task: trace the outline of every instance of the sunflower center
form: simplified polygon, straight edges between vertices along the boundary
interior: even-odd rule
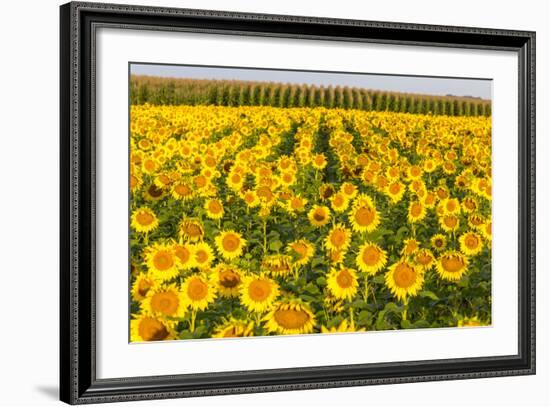
[[[319,222],[324,221],[325,217],[325,215],[323,211],[319,210],[313,214],[314,221],[315,220]]]
[[[151,197],[156,198],[160,197],[162,194],[163,193],[162,189],[157,187],[156,185],[152,184],[148,189],[148,193]]]
[[[473,249],[477,248],[479,244],[479,240],[478,239],[475,235],[468,235],[465,240],[465,244],[469,249]]]
[[[355,216],[355,221],[361,226],[366,226],[370,225],[373,221],[375,217],[375,213],[373,209],[368,207],[360,207],[355,213],[354,218]]]
[[[295,198],[291,200],[291,207],[296,210],[303,208],[302,200],[298,198]]]
[[[447,272],[454,273],[458,272],[463,269],[464,265],[463,261],[460,257],[456,256],[451,256],[447,257],[442,257],[441,262],[442,266]]]
[[[183,263],[184,264],[188,262],[191,256],[190,252],[186,247],[182,246],[177,246],[175,250],[175,255],[180,259],[181,263]]]
[[[222,209],[223,209],[221,204],[219,201],[215,200],[211,201],[210,200],[208,207],[209,211],[214,214],[217,214],[221,213]]]
[[[380,252],[376,247],[372,246],[368,246],[363,250],[362,257],[363,262],[369,266],[373,266],[377,264],[379,262],[380,258]]]
[[[346,241],[346,233],[344,230],[340,229],[335,229],[332,233],[330,239],[331,243],[334,245],[339,247],[344,245]]]
[[[151,281],[146,279],[143,279],[139,281],[137,292],[138,290],[139,295],[144,296],[145,296],[151,287],[152,285]]]
[[[236,184],[240,183],[241,179],[241,176],[238,174],[233,174],[231,178],[231,181]]]
[[[202,175],[200,175],[196,177],[195,176],[194,181],[195,185],[199,188],[201,188],[205,186],[206,184],[206,177]]]
[[[422,211],[422,205],[418,203],[413,203],[411,207],[411,215],[415,217],[421,216],[420,215]]]
[[[334,196],[333,203],[334,206],[339,207],[343,206],[344,202],[344,198],[339,194]]]
[[[454,201],[448,201],[446,206],[448,211],[452,212],[453,211],[456,209],[456,202]]]
[[[154,318],[149,317],[145,317],[140,321],[138,330],[139,334],[143,340],[148,341],[162,340],[167,338],[169,334],[167,329],[162,322]]]
[[[190,237],[194,237],[194,238],[198,237],[202,235],[202,229],[199,225],[192,223],[191,223],[187,225],[185,229],[186,234]]]
[[[424,266],[430,263],[432,259],[430,255],[426,253],[419,253],[416,257],[416,261],[420,264]]]
[[[199,278],[194,278],[188,283],[187,293],[190,299],[194,301],[199,301],[203,299],[207,296],[208,292],[208,285]]]
[[[185,184],[179,184],[175,186],[174,190],[178,195],[183,196],[187,196],[191,194],[192,190]]]
[[[355,190],[354,186],[350,184],[346,184],[344,187],[343,191],[348,195],[352,195]]]
[[[268,281],[262,280],[255,280],[250,283],[248,289],[248,293],[251,299],[256,302],[260,302],[266,300],[269,296],[271,292],[271,285]]]
[[[301,328],[306,325],[310,321],[310,317],[308,313],[302,310],[288,309],[281,309],[274,312],[274,318],[278,325],[286,329],[297,329]]]
[[[233,252],[237,250],[239,248],[240,244],[240,240],[238,236],[234,234],[230,233],[229,233],[224,236],[222,240],[222,244],[223,248],[227,251]]]
[[[447,227],[452,228],[456,227],[457,225],[458,220],[456,217],[452,216],[447,216],[444,218],[444,222]]]
[[[153,223],[154,221],[154,216],[151,214],[147,212],[139,212],[136,217],[137,222],[141,225],[143,226],[147,226]]]
[[[397,183],[392,183],[394,184],[390,185],[389,190],[391,194],[396,194],[400,192],[401,188],[401,186]]]
[[[173,266],[174,262],[173,258],[171,253],[166,251],[161,251],[157,253],[156,253],[154,257],[153,261],[155,268],[161,271],[164,271],[169,269]]]
[[[394,280],[397,286],[401,288],[408,288],[413,285],[416,280],[417,275],[415,269],[404,263],[400,263],[395,269],[394,274]]]
[[[336,280],[338,284],[341,288],[348,288],[352,286],[354,281],[354,279],[350,272],[346,269],[342,269],[338,274],[336,278]]]
[[[208,259],[208,253],[204,250],[198,250],[196,253],[196,257],[197,261],[201,264],[206,262]]]
[[[274,196],[270,188],[266,186],[262,186],[257,189],[257,193],[258,197],[262,198],[269,202],[273,199]]]
[[[231,270],[224,270],[219,273],[219,277],[220,285],[221,285],[226,288],[233,288],[237,286],[240,282],[240,278],[238,274]]]
[[[153,311],[161,312],[167,315],[175,315],[177,311],[179,303],[179,299],[176,293],[170,291],[165,292],[161,292],[154,294],[151,300],[151,307]]]

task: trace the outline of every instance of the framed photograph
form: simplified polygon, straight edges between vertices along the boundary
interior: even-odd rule
[[[535,33],[504,30],[87,3],[61,5],[61,176],[61,345],[61,400],[73,404],[458,379],[535,373]]]

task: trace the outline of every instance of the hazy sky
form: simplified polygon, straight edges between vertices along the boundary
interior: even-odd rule
[[[332,73],[328,72],[293,71],[262,69],[227,68],[175,65],[143,64],[131,64],[131,74],[167,77],[202,79],[225,79],[279,82],[287,83],[342,86],[359,87],[390,91],[439,95],[472,96],[491,100],[492,81],[487,79],[464,79],[433,77],[402,76],[398,75]]]

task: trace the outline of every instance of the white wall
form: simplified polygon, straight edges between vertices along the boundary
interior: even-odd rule
[[[1,405],[52,405],[57,402],[58,362],[58,55],[58,0],[8,2],[2,5],[0,83],[0,237],[0,373],[2,377],[0,395]],[[548,346],[550,296],[544,296],[544,286],[550,282],[544,267],[548,262],[546,230],[550,227],[550,218],[544,211],[550,195],[544,178],[548,175],[550,146],[544,134],[549,131],[550,122],[547,115],[550,83],[543,72],[549,72],[550,34],[543,2],[527,1],[384,1],[363,2],[350,0],[340,0],[331,2],[283,0],[261,2],[240,0],[141,1],[133,0],[132,3],[181,7],[393,21],[503,28],[537,31],[538,169],[538,302],[538,376],[398,385],[204,398],[187,401],[196,406],[213,406],[219,403],[242,406],[269,405],[336,405],[348,402],[371,405],[403,403],[408,406],[518,405],[528,401],[533,406],[544,405],[547,398],[544,385],[550,382],[550,364]],[[182,401],[150,402],[154,405],[175,406]]]

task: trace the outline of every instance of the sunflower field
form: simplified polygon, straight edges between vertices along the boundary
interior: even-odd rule
[[[197,338],[234,337],[491,325],[491,117],[482,116],[451,116],[319,107],[144,105],[131,105],[130,138],[130,335],[133,342]]]

